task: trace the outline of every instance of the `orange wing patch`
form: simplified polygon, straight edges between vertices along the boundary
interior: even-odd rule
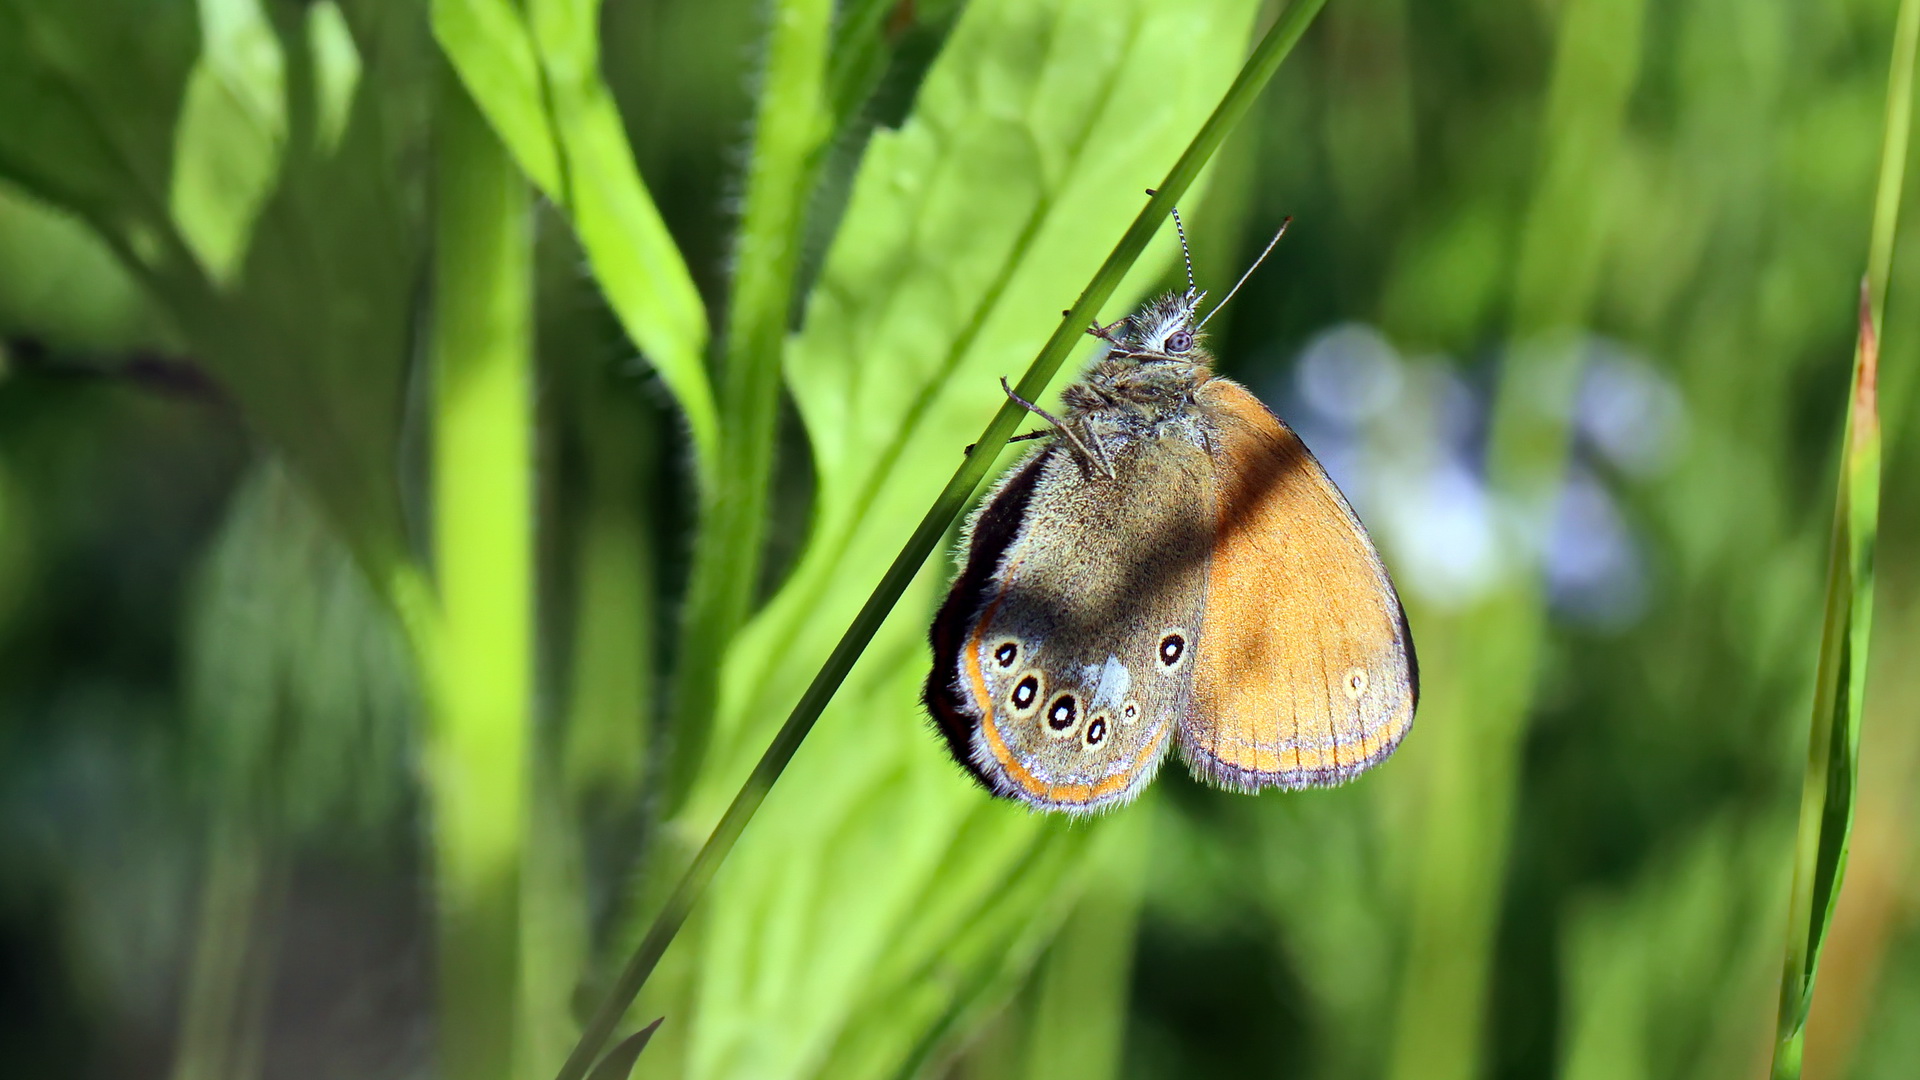
[[[1223,787],[1239,790],[1339,784],[1390,755],[1410,726],[1417,696],[1416,659],[1396,592],[1361,523],[1304,444],[1241,385],[1217,378],[1200,388],[1198,401],[1215,422],[1213,489],[1218,527],[1209,568],[1206,613],[1199,641],[1192,710],[1180,728],[1180,746],[1194,772]]]

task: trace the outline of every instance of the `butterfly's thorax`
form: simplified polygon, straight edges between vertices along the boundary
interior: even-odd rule
[[[1169,355],[1157,341],[1150,341],[1130,326],[1085,372],[1082,379],[1062,391],[1066,422],[1079,428],[1084,439],[1096,445],[1108,464],[1128,452],[1131,443],[1173,436],[1196,442],[1204,440],[1203,419],[1196,407],[1196,391],[1213,377],[1210,356],[1195,344],[1176,355]]]
[[[1150,427],[1192,411],[1195,391],[1212,373],[1204,358],[1193,361],[1151,360],[1109,356],[1092,365],[1082,380],[1066,388],[1062,394],[1067,420]]]

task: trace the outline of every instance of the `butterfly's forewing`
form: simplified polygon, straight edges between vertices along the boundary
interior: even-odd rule
[[[1023,468],[990,500],[976,522],[965,580],[990,559],[993,573],[959,603],[975,605],[962,639],[936,649],[936,675],[952,673],[943,700],[969,728],[964,763],[994,791],[1045,809],[1080,812],[1124,802],[1144,787],[1159,767],[1177,720],[1187,712],[1211,531],[1203,503],[1207,457],[1195,442],[1175,436],[1125,446],[1110,478],[1080,460],[1064,442],[1056,442]],[[1013,499],[1021,500],[1021,523],[1012,536],[993,535]],[[957,757],[963,750],[944,717]],[[928,702],[940,709],[931,685]]]
[[[1233,790],[1339,784],[1387,757],[1411,725],[1417,694],[1417,666],[1402,607],[1381,560],[1348,504],[1301,441],[1242,386],[1216,378],[1199,388],[1197,404],[1209,423],[1214,534],[1206,584],[1206,604],[1190,709],[1177,734],[1183,755],[1196,775]]]

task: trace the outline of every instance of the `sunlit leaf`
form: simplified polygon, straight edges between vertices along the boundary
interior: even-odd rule
[[[703,475],[717,466],[718,419],[703,359],[709,331],[702,300],[635,164],[615,104],[599,71],[598,0],[534,0],[524,10],[506,0],[433,0],[434,34],[473,97],[529,177],[571,219],[600,287],[628,335],[671,390],[684,413]]]

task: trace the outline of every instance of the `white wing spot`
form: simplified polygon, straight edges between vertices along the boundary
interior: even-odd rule
[[[1091,706],[1097,708],[1118,706],[1126,697],[1130,689],[1131,674],[1127,666],[1111,653],[1101,666],[1086,665],[1083,670],[1085,683],[1094,687]]]
[[[1348,672],[1345,684],[1345,690],[1348,697],[1353,700],[1357,701],[1366,693],[1369,684],[1368,675],[1364,668],[1356,667]]]

